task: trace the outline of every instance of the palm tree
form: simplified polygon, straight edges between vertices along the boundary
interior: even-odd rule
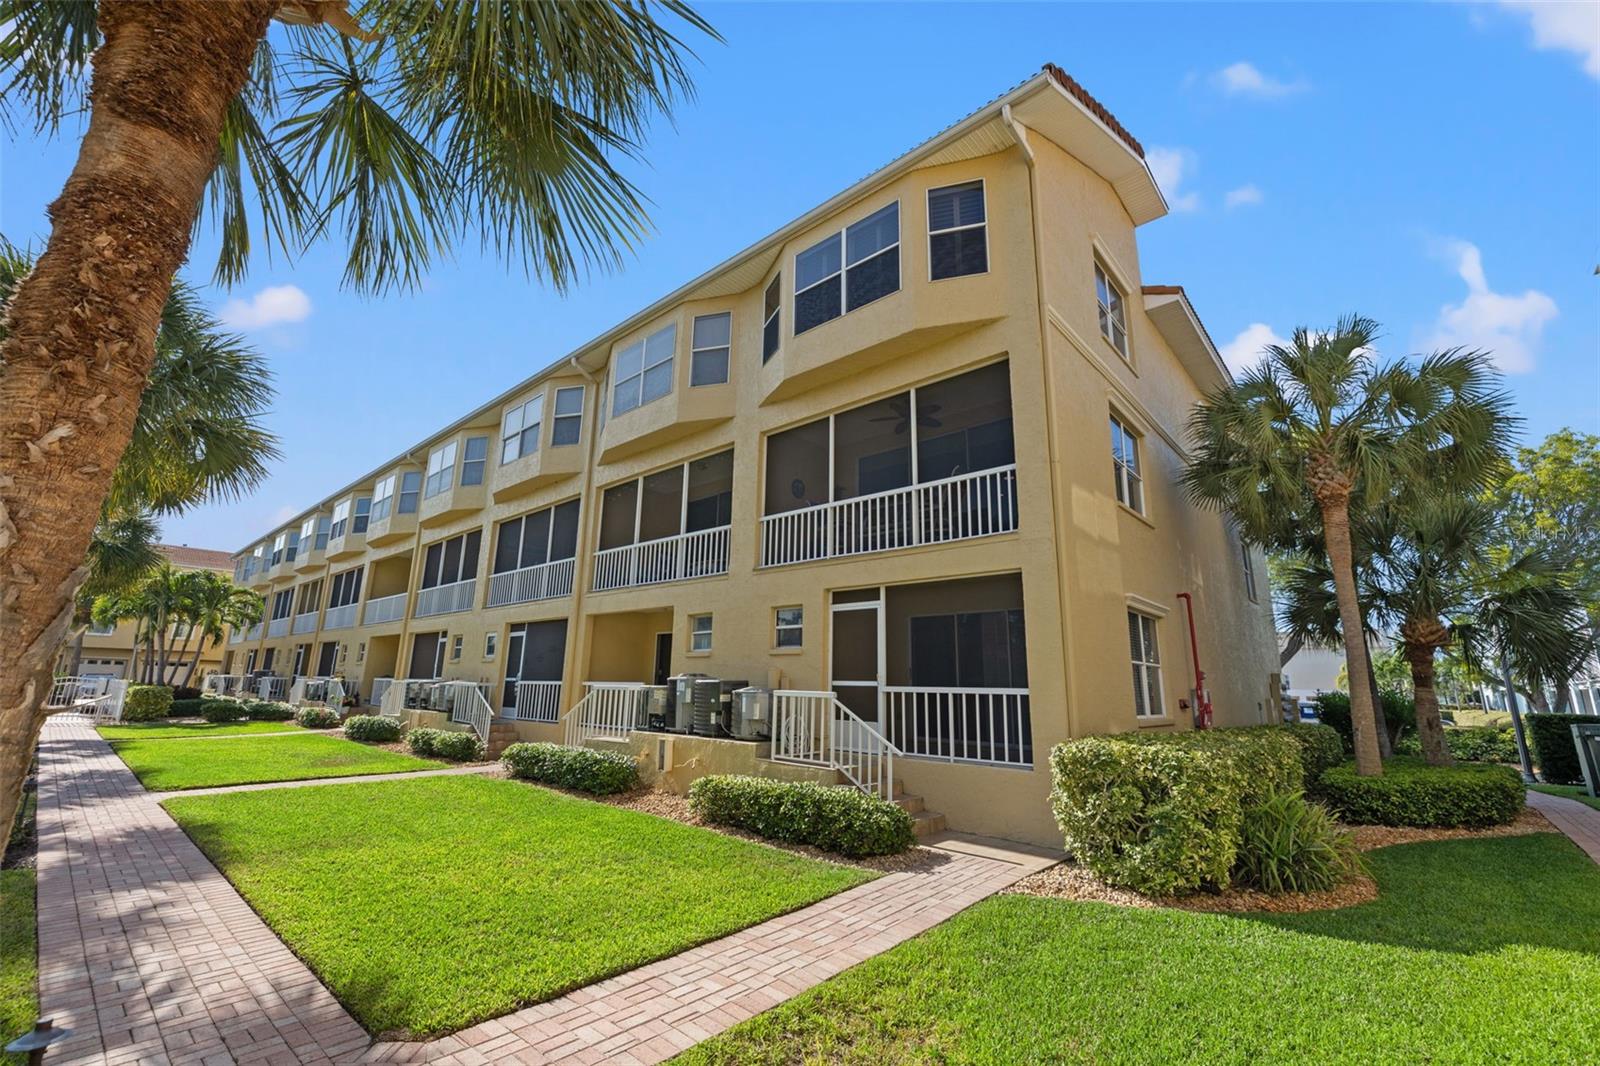
[[[188,600],[188,618],[200,642],[185,670],[181,683],[185,687],[191,686],[198,663],[209,644],[214,647],[221,642],[229,628],[237,630],[253,625],[260,620],[264,607],[261,597],[249,589],[236,585],[228,577],[209,571],[196,571]]]
[[[1505,397],[1491,387],[1492,373],[1484,354],[1454,350],[1429,355],[1413,366],[1400,361],[1379,365],[1372,350],[1378,326],[1369,319],[1349,315],[1325,334],[1298,327],[1289,345],[1268,345],[1261,364],[1211,393],[1190,415],[1194,455],[1184,477],[1195,502],[1232,511],[1249,538],[1268,544],[1287,517],[1303,513],[1307,495],[1315,506],[1331,569],[1347,665],[1351,678],[1365,677],[1371,666],[1364,640],[1351,531],[1351,506],[1376,507],[1400,487],[1447,465],[1461,484],[1481,477],[1500,452],[1508,423]],[[1382,774],[1374,698],[1367,686],[1351,685],[1352,721],[1358,774]]]
[[[50,208],[52,230],[46,250],[9,303],[10,334],[0,347],[0,468],[8,478],[0,502],[0,825],[10,824],[40,727],[51,663],[70,622],[80,560],[135,427],[164,303],[203,213],[222,235],[219,280],[238,281],[258,243],[288,255],[334,233],[347,247],[345,281],[364,292],[416,286],[434,262],[470,232],[531,275],[567,287],[588,268],[613,266],[645,233],[644,197],[617,168],[613,157],[635,153],[648,124],[691,90],[683,32],[713,33],[682,0],[528,3],[517,0],[366,0],[353,18],[343,0],[167,0],[163,3],[0,0],[0,57],[8,117],[20,113],[45,131],[86,107],[89,118],[74,171]],[[273,19],[288,26],[267,39]]]

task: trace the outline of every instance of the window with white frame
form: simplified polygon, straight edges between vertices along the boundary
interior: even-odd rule
[[[781,272],[773,277],[764,294],[762,362],[766,363],[779,350],[781,339],[780,317],[781,303]]]
[[[497,653],[497,642],[498,634],[494,632],[485,633],[483,656],[484,660],[491,660],[495,658]]]
[[[899,225],[898,202],[894,202],[799,253],[795,256],[795,331],[797,335],[899,290]]]
[[[1131,610],[1127,614],[1136,716],[1141,718],[1166,716],[1162,694],[1160,659],[1157,641],[1156,618]]]
[[[1124,358],[1128,357],[1127,325],[1124,294],[1115,282],[1111,280],[1102,266],[1097,261],[1094,266],[1099,325],[1102,335]]]
[[[375,485],[370,516],[371,521],[376,522],[382,521],[388,518],[392,512],[397,481],[397,475],[391,475],[379,480]]]
[[[429,455],[424,486],[424,498],[430,498],[452,488],[454,481],[454,474],[457,452],[457,443],[452,440],[432,450]]]
[[[984,188],[982,180],[928,190],[928,219],[931,280],[985,273],[988,269]]]
[[[354,502],[354,508],[352,518],[352,531],[358,535],[366,532],[369,524],[372,501],[370,497],[357,497]]]
[[[803,643],[803,608],[798,606],[776,608],[775,614],[775,639],[774,646],[778,648],[800,648]]]
[[[360,597],[364,568],[359,566],[331,576],[329,587],[330,591],[328,605],[330,609],[353,604],[359,601]]]
[[[1118,501],[1138,513],[1144,514],[1144,506],[1138,436],[1113,414],[1109,420],[1114,468],[1114,476]]]
[[[617,353],[613,370],[614,394],[612,412],[613,418],[669,394],[673,385],[673,360],[676,343],[676,324],[669,324],[640,341],[635,342]]]
[[[364,661],[366,649],[366,641],[362,641],[358,642],[356,658],[356,662],[359,663]]]
[[[503,416],[501,434],[502,444],[500,462],[504,464],[534,453],[538,450],[543,417],[544,394],[540,393],[523,403],[507,410]]]
[[[465,438],[460,481],[461,486],[475,486],[484,484],[489,438],[483,435]]]
[[[690,650],[696,652],[708,652],[712,650],[712,615],[708,614],[690,615]]]
[[[565,446],[578,444],[581,438],[584,392],[583,386],[561,387],[555,391],[551,446]]]
[[[287,531],[277,535],[273,542],[272,550],[270,560],[270,565],[276,566],[284,561],[285,550],[287,541]]]
[[[346,499],[336,504],[333,510],[330,531],[330,538],[337,539],[344,537],[348,530],[350,513],[352,504],[352,500]]]
[[[325,550],[330,534],[330,520],[326,515],[313,518],[308,518],[302,524],[300,531],[300,542],[310,545],[315,550]]]
[[[1248,598],[1252,603],[1257,602],[1257,585],[1252,552],[1249,543],[1241,538],[1240,544],[1245,590]]]
[[[452,640],[450,657],[452,661],[461,661],[464,645],[464,637],[461,635],[455,635]]]
[[[690,386],[700,386],[726,383],[729,379],[729,365],[731,338],[731,313],[724,313],[696,316],[693,321],[691,352]]]
[[[417,513],[422,480],[422,474],[418,471],[406,471],[401,476],[397,511],[401,514]]]

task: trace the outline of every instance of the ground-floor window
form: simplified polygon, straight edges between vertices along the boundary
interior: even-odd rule
[[[777,608],[775,612],[775,633],[774,646],[778,648],[800,648],[803,644],[803,608],[798,606]]]
[[[708,652],[712,650],[712,615],[708,614],[690,615],[690,650],[697,652]]]
[[[1157,639],[1156,618],[1131,610],[1127,613],[1136,717],[1159,717],[1165,714],[1162,693],[1159,650]]]

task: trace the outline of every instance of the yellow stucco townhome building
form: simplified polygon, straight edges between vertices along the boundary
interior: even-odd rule
[[[631,731],[634,715],[610,738],[677,783],[712,768],[777,773],[856,758],[880,736],[895,748],[893,780],[956,830],[1059,844],[1047,807],[1049,748],[1070,737],[1113,731],[1193,727],[1195,661],[1182,593],[1193,597],[1195,642],[1220,726],[1275,719],[1277,656],[1262,561],[1220,515],[1192,507],[1181,485],[1186,414],[1227,372],[1181,287],[1144,284],[1135,229],[1167,211],[1135,138],[1069,76],[1049,68],[772,234],[264,535],[236,556],[237,574],[268,601],[262,627],[231,638],[228,671],[344,677],[364,703],[381,703],[394,678],[480,681],[501,733],[559,741],[582,715],[644,706],[646,687],[689,672],[800,694],[772,713],[775,746]]]

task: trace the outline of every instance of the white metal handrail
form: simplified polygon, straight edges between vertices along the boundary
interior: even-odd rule
[[[121,721],[126,695],[130,682],[124,679],[113,679],[108,687],[107,691],[97,698],[92,705],[92,712],[97,721]]]
[[[407,593],[401,593],[370,599],[366,603],[363,615],[364,624],[372,625],[398,620],[404,615]]]
[[[401,718],[408,708],[407,692],[409,686],[423,683],[404,679],[380,678],[373,682],[372,700],[379,706],[380,714],[388,717]]]
[[[879,552],[1011,532],[1018,528],[1015,464],[998,467],[762,517],[762,567],[772,567],[821,559]]]
[[[110,690],[114,678],[99,676],[63,676],[54,678],[51,690],[46,701],[46,708],[63,708],[95,700],[104,695]]]
[[[607,549],[596,553],[593,591],[599,591],[668,582],[724,574],[728,571],[729,527],[723,526]]]
[[[483,686],[477,683],[465,681],[442,681],[435,683],[431,694],[430,703],[437,709],[448,711],[451,722],[470,726],[483,742],[487,745],[494,716],[494,711],[486,699]]]
[[[647,685],[637,682],[586,682],[586,695],[566,716],[565,742],[569,746],[581,746],[588,739],[624,739],[635,727],[647,696]]]
[[[515,687],[514,706],[502,712],[508,717],[526,721],[554,723],[560,720],[560,710],[562,681],[518,681]]]
[[[487,606],[492,607],[536,601],[570,595],[573,588],[575,560],[570,558],[493,574],[490,580]]]
[[[323,623],[323,631],[345,628],[354,624],[356,618],[357,604],[351,603],[335,607],[329,607],[325,613]]]
[[[284,677],[266,676],[259,679],[256,686],[256,693],[261,700],[277,702],[283,702],[288,694],[290,679]]]
[[[203,681],[202,686],[203,692],[219,696],[230,696],[235,695],[244,690],[248,684],[248,678],[244,675],[209,674]]]
[[[318,612],[314,611],[304,612],[294,616],[292,630],[294,634],[299,635],[315,632]]]
[[[278,638],[288,635],[292,619],[286,615],[281,617],[271,619],[268,624],[267,632],[268,638]]]
[[[886,733],[906,756],[956,762],[973,762],[1020,766],[1034,765],[1028,689],[886,686],[883,690]]]
[[[887,800],[894,798],[894,757],[903,753],[872,724],[861,719],[828,691],[779,690],[773,694],[773,730],[771,759],[836,770],[861,791]]]
[[[327,676],[302,676],[296,678],[288,701],[298,706],[303,704],[320,705],[342,710],[345,693],[342,678]]]
[[[474,577],[465,580],[424,589],[419,592],[414,613],[415,617],[425,617],[469,610],[473,604],[476,581]]]

